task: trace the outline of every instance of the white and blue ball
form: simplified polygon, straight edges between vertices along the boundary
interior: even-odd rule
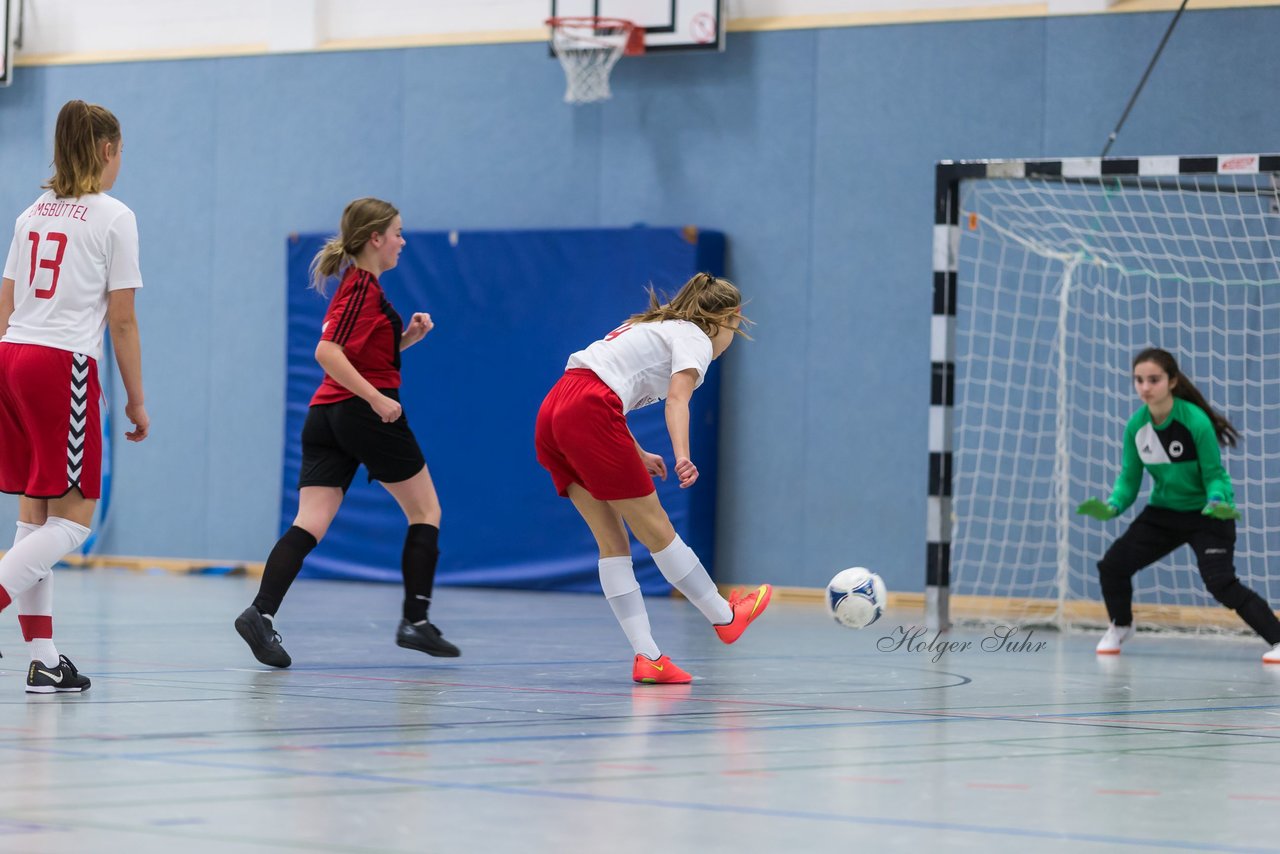
[[[849,628],[861,629],[877,621],[882,614],[887,601],[887,590],[880,576],[863,567],[853,567],[837,573],[827,585],[826,594],[827,609],[836,622]]]

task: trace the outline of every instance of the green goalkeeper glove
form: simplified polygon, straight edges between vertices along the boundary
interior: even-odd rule
[[[1100,521],[1110,520],[1119,514],[1117,507],[1096,498],[1090,498],[1079,505],[1076,510],[1077,514],[1085,515]]]
[[[1238,510],[1226,503],[1216,496],[1211,496],[1209,502],[1201,511],[1202,515],[1225,521],[1231,521],[1240,519],[1241,515]]]

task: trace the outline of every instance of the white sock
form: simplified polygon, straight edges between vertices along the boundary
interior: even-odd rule
[[[733,613],[728,603],[719,593],[715,585],[693,551],[677,536],[664,550],[652,553],[652,557],[665,578],[701,612],[712,624],[724,624],[732,621]]]
[[[635,578],[631,557],[610,557],[599,559],[599,570],[602,588],[613,612],[636,654],[644,655],[652,660],[658,659],[661,654],[653,638],[647,612],[638,583]]]
[[[16,530],[13,543],[15,546],[23,540],[29,534],[39,529],[41,526],[34,523],[19,521],[16,524]]]
[[[37,530],[27,533],[0,560],[0,586],[14,599],[48,576],[54,564],[73,551],[86,540],[91,530],[72,521],[58,517],[49,517],[46,523]]]
[[[51,574],[14,598],[14,603],[21,624],[24,617],[41,616],[52,618],[52,588],[53,578]],[[31,660],[55,666],[59,659],[59,654],[51,638],[35,638],[26,642],[27,651]],[[29,534],[40,529],[40,525],[18,521],[14,541],[15,546]]]

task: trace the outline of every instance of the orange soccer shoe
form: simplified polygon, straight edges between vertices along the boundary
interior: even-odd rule
[[[691,682],[693,677],[688,673],[673,663],[667,654],[654,661],[641,654],[636,654],[633,667],[633,680],[638,683],[655,684],[659,683],[672,684],[686,684]]]
[[[744,595],[739,589],[730,594],[729,603],[734,615],[730,622],[713,626],[722,643],[732,644],[740,637],[750,623],[762,614],[770,602],[772,591],[771,584],[762,584],[756,589]]]

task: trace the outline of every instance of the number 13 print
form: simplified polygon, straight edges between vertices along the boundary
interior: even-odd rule
[[[50,232],[44,238],[46,243],[52,242],[57,244],[53,259],[39,258],[39,246],[41,238],[38,232],[29,232],[28,237],[31,243],[31,261],[29,279],[29,285],[33,286],[38,268],[50,270],[52,274],[51,282],[47,288],[35,288],[34,297],[42,299],[51,299],[55,293],[68,238],[65,234],[57,232]]]
[[[632,322],[626,322],[609,333],[605,336],[604,341],[611,341],[630,329],[632,326]]]

